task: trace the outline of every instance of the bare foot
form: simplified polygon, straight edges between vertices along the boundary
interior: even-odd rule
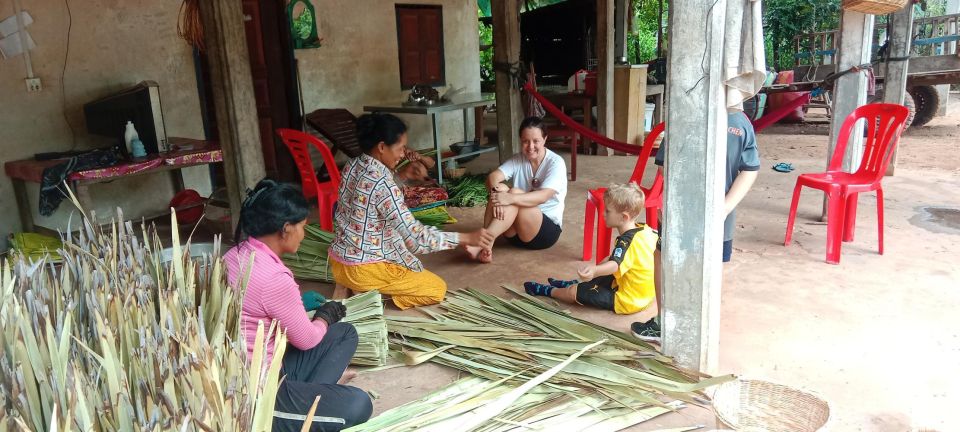
[[[356,377],[358,373],[355,369],[347,368],[343,373],[341,377],[338,381],[337,384],[343,385],[346,384]]]
[[[478,260],[478,255],[482,252],[482,248],[478,246],[464,246],[464,248],[471,260]]]
[[[479,253],[477,257],[477,260],[482,263],[490,263],[493,261],[492,256],[492,250],[486,249],[482,249]]]

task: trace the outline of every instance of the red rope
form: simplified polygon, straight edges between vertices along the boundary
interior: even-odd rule
[[[535,90],[529,82],[524,85],[524,90],[539,101],[547,112],[557,118],[560,122],[584,136],[603,146],[608,147],[614,150],[630,154],[639,155],[641,146],[616,141],[587,128],[567,115],[544,96]],[[803,97],[799,97],[787,104],[769,112],[759,119],[752,121],[755,132],[759,132],[780,120],[796,108],[809,102],[811,98],[810,92]],[[584,113],[584,115],[591,115],[591,113]]]
[[[587,128],[572,118],[568,116],[541,94],[537,92],[529,82],[524,85],[524,90],[534,97],[543,105],[544,109],[559,120],[563,124],[584,136],[603,146],[608,147],[614,150],[630,154],[639,155],[642,147],[640,146],[616,141]],[[586,115],[591,115],[590,111],[583,114]]]

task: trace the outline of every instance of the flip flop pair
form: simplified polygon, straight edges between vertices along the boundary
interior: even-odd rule
[[[794,170],[794,168],[791,163],[780,162],[773,166],[772,169],[778,172],[787,173],[788,173]]]

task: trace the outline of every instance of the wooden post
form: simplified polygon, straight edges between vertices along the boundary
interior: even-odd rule
[[[674,357],[682,367],[706,371],[715,370],[718,357],[720,300],[722,268],[722,245],[727,117],[722,76],[722,64],[726,0],[718,0],[714,3],[700,0],[673,0],[670,5],[669,39],[671,47],[688,47],[683,49],[669,49],[667,89],[669,103],[667,137],[669,143],[665,159],[665,216],[662,258],[663,306],[661,310],[663,353]]]
[[[246,189],[254,187],[265,175],[263,155],[247,47],[243,12],[238,4],[231,0],[211,0],[200,2],[204,30],[204,42],[210,66],[210,73],[219,139],[222,150],[226,181],[233,225],[236,226],[240,213],[240,208]]]
[[[942,84],[936,86],[939,95],[940,105],[937,116],[946,116],[950,110],[950,84]],[[960,13],[960,0],[947,0],[944,14],[948,15]],[[957,34],[958,26],[957,20],[952,22],[945,24],[945,30],[947,34],[952,35]],[[951,53],[958,54],[956,49],[958,44],[955,40],[944,44],[945,54]]]
[[[890,43],[890,58],[896,58],[909,57],[911,44],[913,13],[913,3],[909,4],[889,17],[891,30],[888,39]],[[903,105],[906,95],[906,89],[909,61],[889,61],[886,65],[884,84],[884,102]],[[897,162],[896,148],[886,171],[886,175],[890,176],[894,175]]]
[[[596,50],[598,63],[597,72],[597,131],[601,134],[609,137],[613,135],[613,88],[614,80],[613,76],[614,56],[614,0],[597,0]],[[598,150],[598,154],[610,155],[614,153],[607,147]],[[585,116],[591,113],[584,113]]]
[[[519,139],[517,131],[523,116],[519,89],[515,88],[513,78],[499,67],[501,65],[515,67],[519,67],[520,55],[520,24],[519,20],[520,6],[519,0],[499,0],[491,2],[491,10],[493,21],[493,34],[495,70],[498,141],[500,161],[504,161],[520,151]]]

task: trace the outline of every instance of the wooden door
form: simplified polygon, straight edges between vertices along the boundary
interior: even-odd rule
[[[401,87],[409,88],[416,84],[445,85],[442,16],[442,10],[440,6],[408,5],[397,5],[396,10]]]
[[[293,160],[285,146],[275,133],[275,128],[288,128],[301,129],[295,120],[299,117],[299,112],[291,113],[291,106],[298,106],[291,103],[291,97],[296,98],[296,93],[289,90],[293,85],[289,71],[292,54],[286,39],[283,2],[271,1],[242,0],[249,59],[256,102],[260,135],[265,167],[267,176],[282,181],[297,181],[298,177]]]

